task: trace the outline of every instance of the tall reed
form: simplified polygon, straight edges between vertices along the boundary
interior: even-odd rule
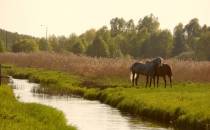
[[[63,71],[88,77],[114,76],[124,78],[128,78],[131,64],[137,60],[126,58],[100,58],[83,56],[79,55],[75,55],[70,53],[61,53],[63,54],[53,53],[40,52],[38,53],[0,53],[0,63],[9,64],[14,64],[18,66],[25,67],[32,67],[49,69]],[[210,62],[206,61],[189,61],[174,59],[168,59],[164,61],[172,66],[173,73],[173,77],[175,81],[185,81],[206,82],[210,82]],[[139,60],[144,60],[143,58]]]

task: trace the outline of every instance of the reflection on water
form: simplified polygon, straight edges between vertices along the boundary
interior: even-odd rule
[[[13,79],[12,78],[12,83],[11,83],[14,89],[14,93],[16,97],[18,97],[19,101],[26,102],[33,102],[48,105],[56,108],[60,110],[64,113],[69,124],[73,124],[75,126],[80,130],[169,130],[169,128],[164,128],[153,124],[149,122],[146,122],[142,121],[138,118],[134,118],[130,116],[123,115],[115,108],[108,106],[110,105],[103,104],[98,101],[92,101],[86,100],[82,98],[73,97],[57,96],[50,96],[42,94],[35,94],[31,92],[34,87],[38,87],[38,84],[33,83],[29,83],[27,80]]]

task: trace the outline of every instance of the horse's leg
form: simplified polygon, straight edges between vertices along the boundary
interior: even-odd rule
[[[155,88],[155,76],[153,76],[153,82]]]
[[[171,76],[169,76],[170,81],[170,85],[172,89],[172,81]]]
[[[135,74],[136,73],[132,72],[132,84],[134,87],[135,78]]]
[[[148,80],[149,76],[147,74],[146,79],[146,86],[145,86],[147,89]]]
[[[166,77],[164,75],[163,77],[165,85],[165,89],[166,87]]]
[[[136,81],[136,85],[137,87],[138,83],[139,74],[137,74]]]
[[[151,88],[152,77],[151,75],[150,78],[150,86]]]
[[[157,87],[158,89],[159,81],[159,76],[157,74]]]

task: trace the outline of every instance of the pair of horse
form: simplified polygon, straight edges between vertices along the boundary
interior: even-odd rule
[[[158,57],[154,59],[145,63],[137,62],[133,64],[130,68],[131,73],[130,78],[132,82],[132,85],[138,85],[138,79],[140,74],[146,76],[146,86],[147,88],[148,80],[150,80],[150,88],[151,86],[152,79],[154,83],[154,88],[155,86],[155,77],[157,77],[157,88],[159,83],[159,78],[160,76],[163,77],[165,85],[166,88],[166,76],[168,76],[170,81],[170,85],[172,88],[172,70],[169,64],[163,64],[163,59],[160,57]]]

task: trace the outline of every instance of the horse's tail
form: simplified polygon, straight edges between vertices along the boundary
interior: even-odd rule
[[[132,83],[133,79],[133,69],[134,63],[130,68],[130,80]]]
[[[172,68],[169,64],[168,66],[168,74],[172,79],[173,77]]]
[[[137,63],[134,63],[130,68],[130,79],[132,83],[135,78],[136,80],[137,74],[135,72],[135,67]]]
[[[134,73],[130,72],[130,80],[132,83],[133,79],[133,74]]]
[[[137,74],[135,73],[133,76],[133,72],[130,72],[130,80],[131,82],[135,79],[137,78]],[[133,78],[134,78],[134,79],[133,80]]]

